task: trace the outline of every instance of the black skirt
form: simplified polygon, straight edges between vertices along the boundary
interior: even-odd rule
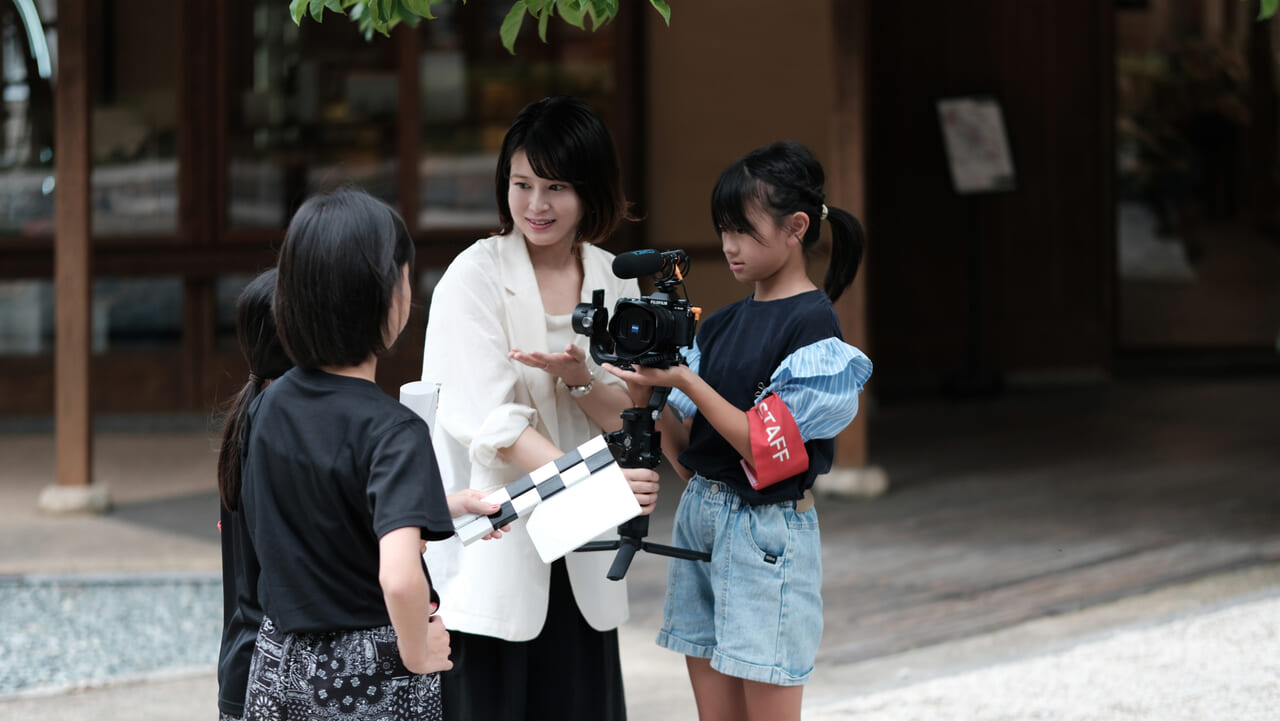
[[[412,673],[401,662],[394,630],[390,626],[332,633],[284,633],[266,617],[260,629],[250,666],[243,721],[438,721],[442,718],[439,674],[420,675]]]
[[[450,642],[454,668],[440,675],[444,716],[447,721],[625,721],[626,713],[617,631],[598,632],[585,621],[573,597],[564,560],[558,560],[552,564],[548,613],[543,629],[535,639],[525,642],[514,642],[451,631]]]

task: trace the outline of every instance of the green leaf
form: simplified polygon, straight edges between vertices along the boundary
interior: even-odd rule
[[[513,55],[515,54],[514,45],[524,19],[526,4],[524,0],[516,0],[502,22],[500,29],[500,36],[503,46]]]
[[[446,0],[290,0],[289,11],[296,25],[309,13],[316,22],[322,21],[325,10],[347,15],[368,41],[376,32],[388,37],[393,28],[402,22],[416,27],[422,18],[435,19],[434,6]],[[620,0],[514,0],[503,20],[499,32],[502,43],[509,53],[515,55],[515,46],[526,14],[537,19],[539,39],[546,43],[551,18],[557,14],[566,22],[575,27],[595,31],[616,18],[620,8]],[[665,23],[670,24],[670,0],[650,0],[651,5],[663,18]],[[1259,0],[1264,4],[1263,12],[1273,15],[1280,0]],[[468,0],[456,0],[465,5]],[[592,25],[587,27],[588,18]]]
[[[557,7],[558,12],[563,19],[570,24],[580,29],[584,29],[584,22],[585,12],[579,0],[561,0]]]
[[[418,16],[424,17],[430,20],[436,19],[436,17],[432,12],[432,6],[435,0],[402,0],[408,11]]]
[[[309,0],[291,0],[289,9],[292,18],[296,25],[300,25],[301,21],[307,10],[307,7]]]
[[[1280,0],[1261,0],[1258,19],[1266,19],[1272,17],[1276,13],[1278,5],[1280,5]]]
[[[396,8],[396,17],[391,24],[393,27],[401,22],[407,23],[410,27],[416,27],[424,16],[403,5]],[[428,20],[437,19],[433,16],[426,16]]]
[[[618,4],[617,0],[583,0],[588,15],[592,21],[592,25],[591,30],[594,32],[614,18],[618,11]]]
[[[584,0],[586,13],[592,22],[591,30],[594,31],[598,29],[602,23],[601,15],[602,9],[599,5],[597,0]]]
[[[663,0],[650,0],[652,5],[660,14],[668,27],[670,24],[670,8],[667,2]],[[1272,0],[1275,1],[1280,2],[1280,0]]]

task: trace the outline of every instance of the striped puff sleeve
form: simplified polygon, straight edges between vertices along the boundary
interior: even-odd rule
[[[772,392],[780,398],[792,415],[804,441],[833,438],[853,420],[858,410],[858,397],[872,372],[872,363],[862,351],[832,336],[797,349],[785,358],[771,376],[770,384],[760,395],[761,399]]]

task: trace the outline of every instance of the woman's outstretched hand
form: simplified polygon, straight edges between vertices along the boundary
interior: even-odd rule
[[[585,351],[573,344],[568,344],[563,352],[557,353],[529,352],[514,348],[509,352],[508,357],[529,367],[542,370],[555,377],[562,378],[567,385],[587,385],[592,379],[591,373],[586,361]]]

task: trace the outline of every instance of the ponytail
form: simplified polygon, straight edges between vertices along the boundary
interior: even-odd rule
[[[229,511],[234,512],[238,510],[241,482],[241,462],[242,434],[249,407],[265,385],[265,382],[255,376],[250,378],[229,404],[224,420],[219,454],[217,464],[217,473],[219,493],[223,506]]]
[[[824,206],[831,229],[832,244],[831,255],[824,281],[824,290],[832,302],[836,301],[853,282],[859,268],[864,246],[864,232],[861,224],[855,216],[840,208]]]
[[[807,254],[817,245],[820,237],[820,221],[825,218],[830,222],[832,231],[832,254],[823,285],[826,293],[833,303],[854,280],[862,257],[864,242],[863,228],[857,218],[845,210],[826,206],[824,190],[825,175],[821,165],[805,146],[791,141],[781,141],[752,151],[728,167],[718,179],[711,198],[712,222],[718,233],[726,229],[750,232],[757,240],[748,215],[748,208],[756,203],[778,223],[798,211],[809,215],[809,226],[800,244]]]
[[[229,404],[224,418],[217,470],[219,494],[223,505],[230,512],[238,511],[241,484],[241,466],[245,426],[250,406],[270,381],[286,372],[293,365],[278,337],[272,308],[277,271],[273,268],[256,277],[243,289],[235,304],[237,336],[241,351],[249,365],[249,379]]]

